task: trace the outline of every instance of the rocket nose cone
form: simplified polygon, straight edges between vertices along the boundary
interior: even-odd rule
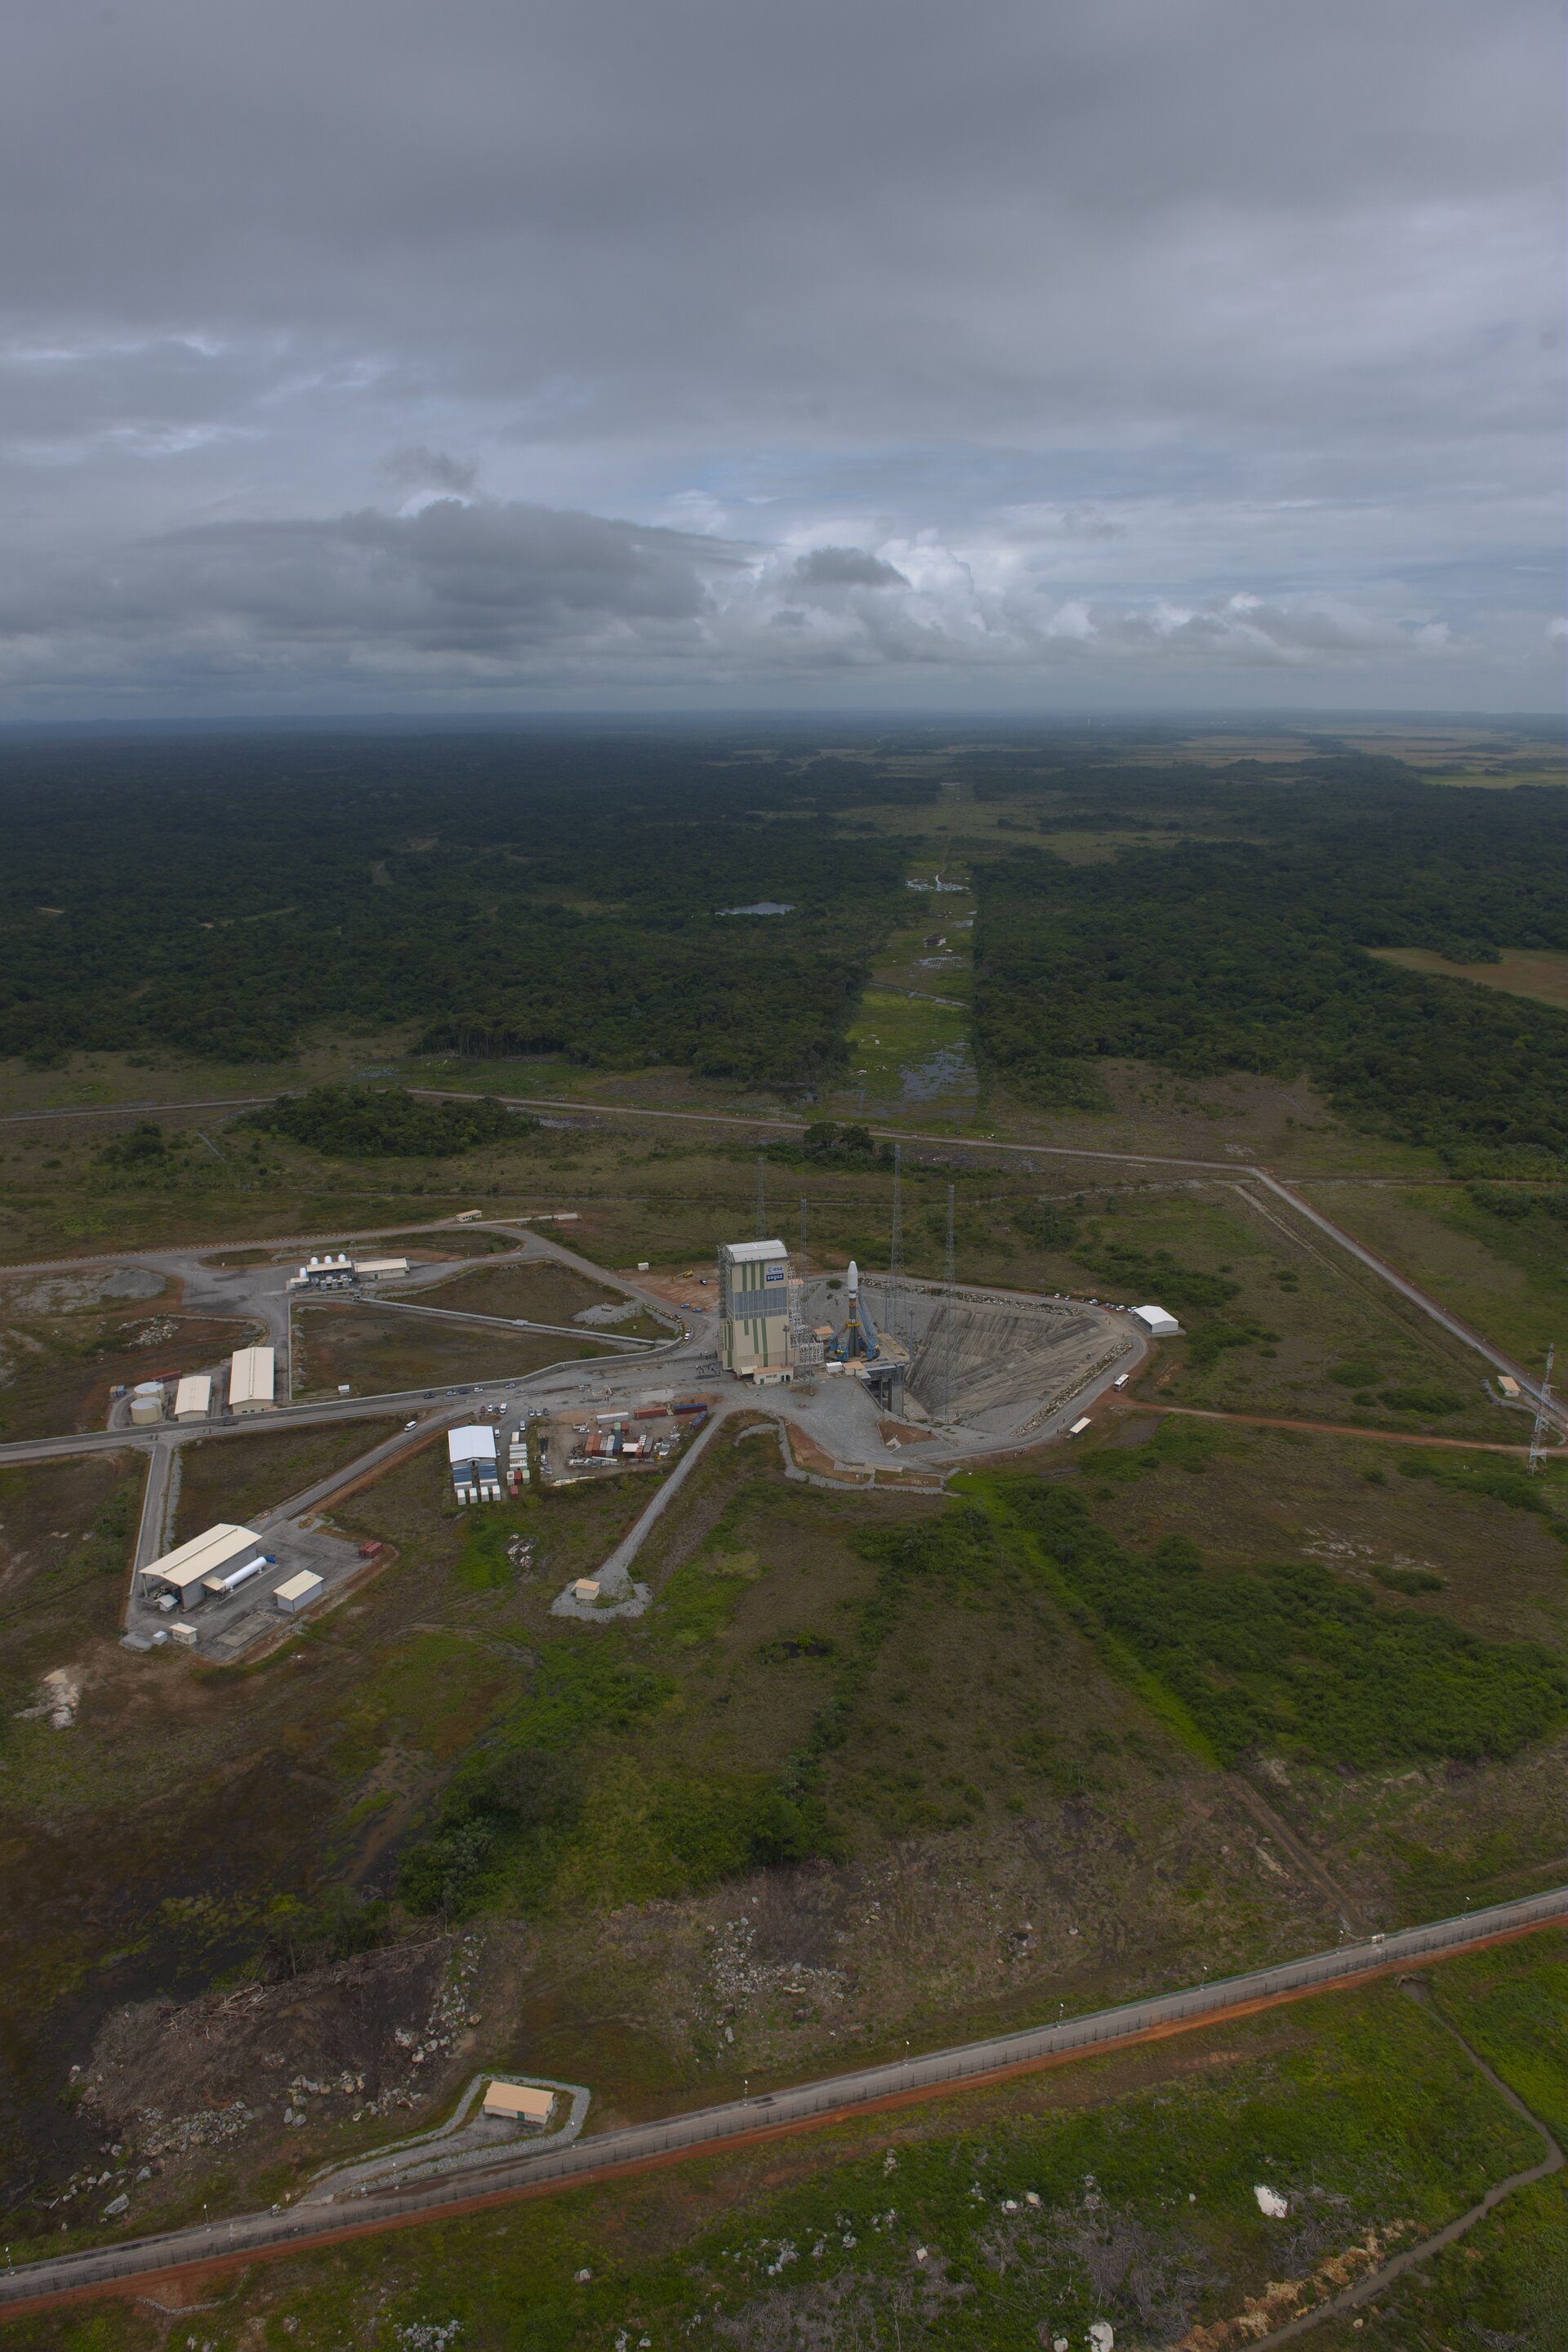
[[[852,1295],[858,1291],[858,1273],[857,1263],[851,1259],[847,1270],[847,1287]]]

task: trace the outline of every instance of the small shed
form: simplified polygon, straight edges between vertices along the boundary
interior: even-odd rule
[[[548,2121],[554,2104],[555,2093],[544,2087],[491,2080],[486,2089],[482,2110],[484,2116],[515,2120],[541,2129]]]
[[[572,1588],[574,1599],[582,1603],[592,1603],[597,1601],[600,1592],[600,1586],[597,1580],[590,1579],[579,1579],[574,1581]]]
[[[212,1389],[211,1376],[206,1374],[193,1374],[183,1377],[178,1383],[174,1403],[174,1418],[176,1422],[194,1422],[206,1419],[210,1415]]]
[[[1145,1304],[1135,1307],[1131,1311],[1134,1319],[1138,1321],[1151,1336],[1170,1336],[1179,1334],[1181,1328],[1176,1318],[1156,1304]]]
[[[300,1613],[321,1591],[324,1580],[321,1574],[302,1570],[274,1590],[274,1601],[279,1611],[287,1614]]]

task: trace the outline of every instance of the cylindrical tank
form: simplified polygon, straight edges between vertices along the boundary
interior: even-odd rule
[[[133,1395],[130,1408],[130,1417],[132,1423],[138,1427],[160,1423],[163,1416],[163,1405],[161,1390],[149,1394],[139,1392]]]

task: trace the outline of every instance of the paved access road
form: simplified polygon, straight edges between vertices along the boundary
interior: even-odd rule
[[[159,2275],[240,2264],[342,2238],[405,2227],[450,2213],[814,2128],[853,2116],[1204,2024],[1464,1952],[1489,1942],[1568,1922],[1568,1885],[1544,1894],[1091,2014],[590,2137],[530,2158],[525,2153],[500,2161],[489,2172],[326,2206],[261,2212],[18,2265],[0,2276],[0,2312],[10,2314],[68,2300],[142,2291]]]

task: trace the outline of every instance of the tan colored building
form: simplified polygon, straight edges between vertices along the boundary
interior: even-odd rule
[[[275,1399],[275,1350],[269,1346],[255,1346],[236,1350],[230,1360],[228,1399],[231,1412],[241,1415],[273,1410]]]
[[[179,1381],[175,1397],[174,1416],[176,1422],[194,1422],[209,1418],[211,1406],[212,1381],[210,1374],[188,1374]]]
[[[763,1382],[788,1381],[792,1371],[790,1264],[787,1249],[781,1239],[723,1244],[719,1253],[720,1308],[721,1318],[721,1358],[726,1368],[738,1376]]]
[[[543,2087],[492,2080],[486,2088],[482,2110],[485,2116],[511,2119],[541,2128],[548,2122],[554,2102],[554,2093]]]
[[[143,1593],[163,1590],[176,1595],[182,1606],[190,1607],[201,1601],[204,1580],[234,1563],[245,1552],[257,1550],[261,1540],[252,1530],[232,1523],[219,1523],[144,1567],[140,1572]]]

